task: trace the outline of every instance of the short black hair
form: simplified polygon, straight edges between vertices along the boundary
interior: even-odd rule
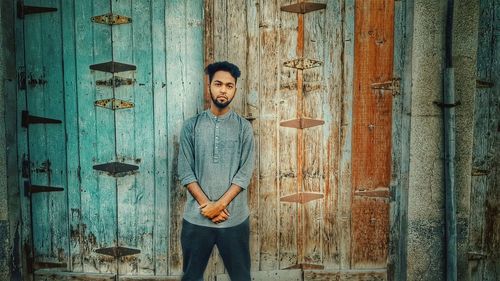
[[[238,67],[238,66],[227,61],[222,61],[218,62],[215,62],[211,64],[210,64],[205,68],[205,72],[209,77],[210,84],[212,80],[214,75],[217,71],[226,71],[230,73],[232,77],[234,77],[236,82],[239,76],[240,77],[241,73]]]

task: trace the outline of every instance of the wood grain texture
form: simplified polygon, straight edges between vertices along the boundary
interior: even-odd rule
[[[365,190],[371,190],[381,187],[389,187],[391,177],[392,95],[369,89],[371,83],[386,81],[392,79],[393,63],[394,1],[377,0],[356,2],[355,11],[355,49],[354,58],[355,62],[354,85],[352,159],[353,170],[352,175],[352,191]],[[389,208],[387,202],[375,204],[371,199],[356,198],[352,200],[352,254],[351,262],[354,268],[373,267],[381,267],[386,265],[387,257]],[[369,230],[374,224],[367,224],[368,221],[375,221],[376,231],[373,236]]]

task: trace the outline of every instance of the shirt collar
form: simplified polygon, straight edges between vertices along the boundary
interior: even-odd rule
[[[218,116],[213,114],[210,109],[207,109],[208,114],[211,119],[217,119],[221,121],[226,119],[230,116],[233,111],[231,108],[228,112],[224,113],[226,114],[220,115]]]

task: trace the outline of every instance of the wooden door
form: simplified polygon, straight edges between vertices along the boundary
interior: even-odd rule
[[[28,179],[34,184],[62,187],[63,191],[47,193],[37,193],[23,199],[23,243],[28,254],[32,251],[37,267],[47,269],[37,271],[36,280],[63,279],[72,274],[92,279],[132,276],[177,276],[182,273],[179,235],[185,191],[179,184],[176,175],[176,158],[182,122],[203,109],[203,1],[130,0],[120,1],[100,0],[76,1],[34,0],[23,2],[27,6],[54,7],[57,11],[40,14],[30,14],[16,20],[18,51],[18,67],[20,78],[19,96],[18,111],[29,110],[30,114],[62,120],[61,124],[30,124],[28,130],[18,125],[19,147],[19,158],[29,160],[30,178],[19,175],[21,185]],[[100,22],[106,18],[92,18],[110,13],[130,18],[122,24],[111,25]],[[135,166],[131,171],[117,173],[111,169],[104,171],[98,165],[117,163]],[[111,255],[101,253],[105,248],[115,248]],[[133,249],[131,254],[123,255],[123,248]],[[114,70],[109,68],[110,62],[129,65],[116,65]],[[108,100],[114,98],[116,107]],[[56,273],[55,266],[64,272]]]
[[[387,271],[389,244],[389,210],[392,157],[392,101],[394,85],[393,73],[394,37],[394,0],[348,1],[313,1],[326,4],[326,8],[303,14],[302,19],[296,14],[283,11],[282,7],[301,2],[293,0],[265,1],[215,1],[206,1],[206,62],[228,59],[243,68],[243,76],[238,81],[238,94],[233,107],[241,114],[255,119],[252,123],[257,143],[257,168],[250,188],[252,269],[263,272],[260,281],[281,274],[293,266],[302,260],[307,264],[303,279],[334,280],[387,280]],[[300,56],[302,51],[304,57],[321,61],[323,66],[302,71],[302,98],[297,98],[297,71],[283,64]],[[325,125],[301,130],[301,138],[298,130],[280,126],[281,121],[297,118],[298,103],[302,103],[302,113],[307,117],[324,120]],[[293,204],[280,201],[282,197],[296,192],[298,177],[302,178],[301,191],[323,194],[322,199],[302,204]],[[208,269],[222,277],[224,272],[219,258],[215,253]],[[299,137],[304,145],[297,145]],[[297,46],[304,42],[300,52]],[[297,164],[300,155],[302,166]]]

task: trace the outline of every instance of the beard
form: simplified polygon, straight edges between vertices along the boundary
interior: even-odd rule
[[[217,108],[222,109],[226,108],[232,101],[232,99],[226,99],[226,101],[225,102],[221,102],[213,95],[211,90],[209,89],[211,97],[212,100],[214,104]]]

